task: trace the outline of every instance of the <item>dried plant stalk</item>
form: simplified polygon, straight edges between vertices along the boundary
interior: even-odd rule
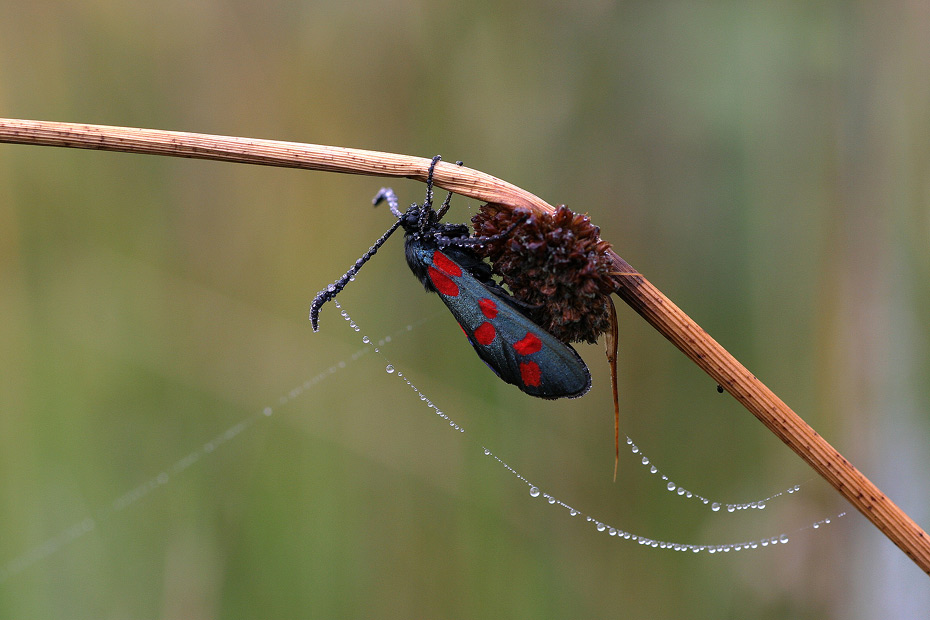
[[[612,253],[618,295],[733,396],[837,490],[912,559],[925,572],[930,574],[930,542],[925,532],[846,459],[660,291],[616,254]],[[10,119],[0,119],[0,142],[105,150],[227,161],[377,176],[404,177],[425,181],[431,160],[389,153],[299,143],[132,128]],[[508,207],[524,207],[545,212],[554,208],[536,196],[513,185],[476,170],[445,163],[436,166],[434,181],[437,186],[475,199]]]

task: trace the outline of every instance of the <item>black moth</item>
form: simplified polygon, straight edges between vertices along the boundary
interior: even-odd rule
[[[573,348],[554,337],[526,316],[523,305],[493,281],[490,266],[475,254],[473,247],[505,238],[520,222],[494,236],[471,237],[467,225],[440,223],[449,208],[452,194],[448,195],[437,212],[432,208],[433,172],[441,156],[435,156],[429,168],[426,196],[423,205],[412,204],[404,213],[399,210],[396,196],[391,188],[383,188],[372,201],[376,205],[385,199],[398,221],[338,280],[317,294],[310,306],[310,320],[314,331],[318,331],[318,315],[323,304],[334,298],[399,227],[405,230],[405,252],[408,266],[428,291],[437,293],[459,323],[478,355],[505,382],[515,385],[529,395],[547,399],[581,397],[591,387],[591,376],[584,362]]]

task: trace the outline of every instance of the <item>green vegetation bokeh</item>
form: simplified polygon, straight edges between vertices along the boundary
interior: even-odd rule
[[[578,347],[594,374],[593,392],[578,401],[534,401],[496,379],[474,354],[437,298],[426,295],[404,265],[400,237],[390,241],[339,298],[369,337],[393,336],[384,355],[467,432],[457,434],[371,354],[330,305],[313,335],[306,314],[311,296],[346,270],[392,222],[388,210],[369,207],[382,179],[115,153],[0,144],[0,571],[0,618],[910,618],[930,607],[924,575],[858,514],[770,549],[714,555],[657,550],[614,539],[538,498],[480,449],[485,445],[545,491],[610,524],[651,538],[698,544],[751,540],[794,531],[849,508],[834,491],[639,317],[620,305],[622,427],[675,482],[720,501],[751,501],[802,483],[802,493],[770,502],[768,510],[721,514],[679,498],[626,451],[614,484],[610,383],[601,345]],[[310,142],[459,160],[591,216],[607,240],[916,519],[930,523],[928,386],[930,293],[930,15],[921,3],[455,2],[38,2],[0,2],[0,116],[143,127]],[[422,200],[422,183],[394,181],[402,204]],[[207,454],[202,447],[246,419],[254,422]],[[466,222],[477,204],[459,197],[448,217]],[[166,481],[157,476],[195,452],[202,458]],[[57,536],[89,519],[94,529],[66,542]],[[113,511],[113,502],[142,485],[144,495]]]

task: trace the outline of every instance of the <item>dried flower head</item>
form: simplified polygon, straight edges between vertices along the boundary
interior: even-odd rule
[[[485,204],[471,220],[477,235],[488,236],[504,232],[516,222],[520,222],[505,238],[475,249],[480,255],[490,258],[494,271],[517,299],[528,306],[527,314],[538,324],[564,342],[586,341],[592,343],[610,327],[609,295],[617,288],[609,274],[611,263],[607,253],[611,245],[599,239],[599,228],[591,223],[587,215],[576,214],[562,204],[554,213],[541,215],[520,209],[506,210],[494,204]]]

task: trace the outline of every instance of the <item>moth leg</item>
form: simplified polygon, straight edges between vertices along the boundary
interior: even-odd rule
[[[437,213],[437,221],[442,219],[449,209],[453,192],[450,191],[447,195],[440,208]],[[463,161],[457,161],[455,165],[461,166],[463,165]]]

